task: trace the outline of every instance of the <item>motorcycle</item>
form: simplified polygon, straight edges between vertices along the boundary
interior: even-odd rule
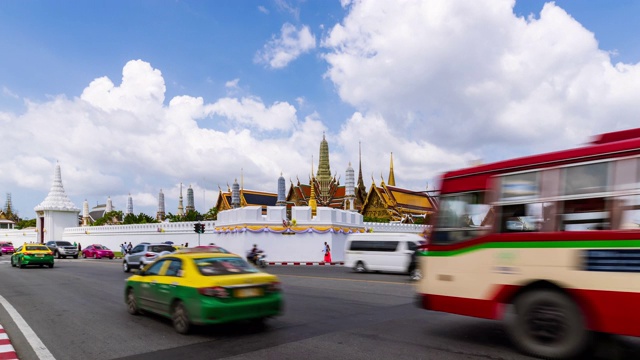
[[[263,268],[267,267],[267,263],[265,259],[266,258],[266,254],[262,253],[259,253],[256,257],[256,265],[262,268]]]
[[[250,251],[247,256],[247,260],[254,265],[258,267],[265,268],[267,265],[266,259],[265,261],[266,255],[263,251],[259,251],[258,253],[252,254]]]

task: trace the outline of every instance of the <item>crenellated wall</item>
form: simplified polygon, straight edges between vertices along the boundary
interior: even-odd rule
[[[292,207],[291,212],[291,221],[284,225],[283,221],[286,217],[286,207],[273,206],[267,208],[267,215],[262,215],[261,207],[245,207],[226,211],[219,213],[214,232],[218,235],[215,242],[233,252],[244,254],[255,244],[266,252],[269,261],[287,261],[316,262],[323,261],[323,254],[324,243],[327,242],[332,250],[332,261],[339,262],[344,260],[344,246],[347,234],[366,231],[360,214],[353,212],[328,208],[318,208],[316,216],[311,217],[311,207]]]
[[[344,246],[347,235],[351,233],[368,231],[383,232],[422,233],[426,227],[422,225],[383,223],[364,223],[361,215],[355,212],[319,207],[316,216],[311,217],[311,207],[292,207],[291,212],[291,221],[283,223],[286,218],[286,207],[274,206],[267,209],[267,215],[262,215],[261,207],[246,207],[219,212],[217,221],[204,221],[205,233],[200,235],[194,232],[194,222],[160,223],[146,224],[75,227],[65,228],[61,239],[81,244],[83,248],[91,244],[102,244],[115,251],[119,251],[121,243],[131,242],[133,246],[141,242],[161,242],[170,241],[178,245],[188,243],[190,247],[212,243],[226,248],[232,252],[244,255],[254,244],[265,251],[268,260],[276,262],[318,262],[323,260],[323,245],[326,241],[332,249],[332,261],[339,262],[344,260]],[[0,239],[10,239],[16,246],[25,241],[36,241],[37,232],[30,230],[0,230]]]

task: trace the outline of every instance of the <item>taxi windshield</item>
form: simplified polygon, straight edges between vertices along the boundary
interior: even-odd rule
[[[13,244],[11,243],[0,243],[0,247],[13,247]]]
[[[27,246],[26,249],[28,251],[48,251],[49,249],[47,247],[43,246]]]
[[[196,259],[194,261],[201,274],[205,276],[226,275],[240,274],[255,273],[259,271],[241,258],[202,258]]]

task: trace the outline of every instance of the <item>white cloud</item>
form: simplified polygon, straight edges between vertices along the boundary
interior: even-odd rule
[[[240,99],[230,98],[224,98],[217,101],[217,102],[206,107],[206,111],[212,115],[218,115],[233,120],[241,127],[247,127],[256,128],[260,130],[291,130],[296,124],[296,108],[287,103],[279,102],[274,103],[271,107],[267,107],[260,99],[254,98],[244,98]]]
[[[283,101],[266,105],[258,97],[222,98],[213,103],[205,103],[202,97],[176,96],[164,105],[164,81],[159,71],[145,62],[137,60],[126,64],[123,70],[123,82],[118,86],[105,77],[94,80],[82,93],[81,98],[69,99],[62,95],[42,103],[28,102],[26,111],[20,115],[2,113],[0,125],[3,135],[3,145],[11,148],[14,155],[0,160],[0,167],[6,170],[0,182],[0,188],[23,188],[42,192],[42,200],[50,187],[55,161],[60,161],[65,189],[79,207],[86,197],[93,203],[103,203],[109,194],[114,200],[122,200],[122,204],[113,204],[125,210],[127,193],[134,193],[134,212],[154,213],[157,205],[157,195],[160,188],[166,189],[167,208],[173,209],[177,196],[170,189],[170,184],[208,181],[203,186],[209,188],[207,209],[211,207],[217,195],[217,184],[224,184],[240,176],[240,169],[244,167],[248,188],[273,191],[280,171],[307,173],[307,155],[315,151],[324,127],[310,136],[305,132],[318,126],[318,120],[305,119],[299,125],[295,107]],[[207,128],[199,126],[199,122],[208,120],[211,116],[219,120]],[[295,143],[296,139],[308,137],[316,141],[304,140],[303,144]],[[205,207],[199,197],[198,209],[202,211]],[[22,213],[28,216],[31,209],[22,209]],[[261,133],[265,131],[271,132],[268,138]],[[301,150],[304,156],[296,155]]]
[[[410,142],[426,141],[448,152],[463,153],[471,150],[490,160],[571,146],[583,142],[592,134],[637,126],[637,100],[640,95],[640,64],[612,64],[608,53],[599,49],[594,35],[559,7],[550,2],[545,5],[538,18],[518,18],[513,13],[513,0],[494,0],[463,2],[444,0],[410,0],[401,2],[355,1],[349,4],[349,13],[341,23],[334,26],[321,44],[329,51],[324,57],[330,65],[326,75],[336,86],[342,100],[367,113],[379,113],[392,133]]]
[[[225,85],[226,88],[231,89],[236,89],[238,88],[238,84],[240,80],[241,79],[237,78],[226,82]]]
[[[275,4],[280,11],[284,11],[287,12],[291,15],[296,19],[299,19],[300,13],[300,8],[293,5],[288,2],[289,1],[283,0],[275,0]]]
[[[323,108],[309,115],[300,112],[315,100],[303,93],[293,104],[277,100],[267,104],[255,93],[209,100],[196,96],[176,96],[165,103],[165,80],[160,71],[141,59],[126,63],[120,85],[105,76],[91,82],[77,99],[58,94],[42,102],[25,101],[25,111],[19,115],[0,111],[0,129],[3,147],[13,152],[0,160],[3,176],[0,180],[0,190],[19,187],[39,195],[32,206],[40,202],[48,192],[56,159],[61,163],[65,188],[79,207],[85,197],[103,203],[109,194],[118,209],[126,209],[126,194],[132,192],[135,212],[155,213],[159,188],[165,189],[167,211],[175,212],[177,205],[176,183],[192,183],[204,196],[210,209],[220,185],[223,190],[244,172],[245,188],[275,192],[277,179],[281,171],[286,179],[308,181],[312,155],[317,168],[319,145],[324,132],[329,142],[332,172],[342,177],[349,161],[357,171],[358,142],[362,142],[362,169],[366,185],[388,175],[389,157],[393,151],[397,184],[410,189],[423,190],[427,183],[434,189],[434,178],[442,171],[463,167],[478,158],[489,161],[574,146],[584,142],[593,134],[637,126],[637,100],[640,96],[640,64],[611,63],[610,54],[599,49],[595,36],[554,3],[546,4],[538,17],[518,18],[513,13],[513,0],[478,0],[465,3],[447,0],[359,1],[342,0],[347,15],[322,41],[328,66],[326,74],[343,101],[356,109],[339,129],[328,127]],[[309,28],[284,24],[279,38],[274,38],[256,58],[274,68],[283,67],[317,45]],[[238,88],[239,78],[224,83],[226,91]],[[199,211],[206,210],[198,194],[195,204]],[[22,215],[30,216],[31,209],[22,209]]]
[[[262,6],[258,6],[258,11],[259,11],[265,14],[269,14],[269,10],[266,7]]]
[[[308,26],[303,26],[299,29],[290,23],[285,23],[281,29],[281,33],[279,38],[274,37],[265,45],[263,50],[257,53],[254,59],[255,62],[268,64],[271,67],[276,69],[286,67],[289,63],[297,58],[302,54],[308,52],[316,47],[316,41],[315,37],[311,32]]]
[[[2,89],[2,94],[5,96],[15,99],[19,99],[19,95],[18,95],[5,86],[3,86]]]

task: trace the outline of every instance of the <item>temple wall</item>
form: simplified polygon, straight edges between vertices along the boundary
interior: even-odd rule
[[[318,262],[323,260],[323,245],[325,241],[332,247],[332,261],[340,262],[344,260],[344,244],[348,234],[365,231],[422,233],[426,226],[418,225],[373,223],[363,223],[361,215],[355,212],[318,207],[316,216],[312,217],[310,207],[292,207],[292,221],[284,227],[283,221],[286,217],[285,207],[268,207],[266,215],[262,215],[261,207],[246,207],[219,212],[217,221],[204,221],[206,232],[200,235],[194,232],[194,222],[160,223],[147,224],[71,227],[65,228],[61,239],[78,243],[83,247],[93,244],[102,244],[115,251],[119,251],[121,243],[131,242],[134,246],[141,242],[161,242],[170,241],[178,245],[188,243],[190,247],[214,243],[242,256],[256,243],[267,255],[267,260],[277,262]],[[23,234],[23,230],[11,230],[14,239],[26,237],[35,241],[37,233],[33,229]],[[4,236],[9,231],[0,231],[0,238]],[[14,244],[21,242],[14,240]]]

